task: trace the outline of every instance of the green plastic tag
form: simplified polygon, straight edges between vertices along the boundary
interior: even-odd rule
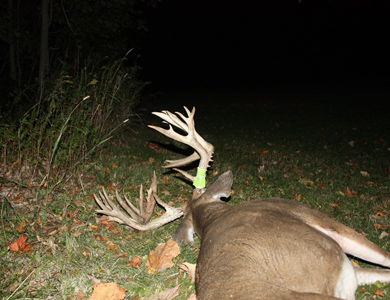
[[[197,174],[193,183],[193,185],[197,188],[205,188],[206,184],[206,179],[205,181],[206,175],[206,170],[198,168],[197,170]]]

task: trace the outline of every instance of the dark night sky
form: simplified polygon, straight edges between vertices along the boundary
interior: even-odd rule
[[[242,1],[218,0],[165,0],[149,19],[150,36],[143,50],[141,64],[144,68],[144,78],[152,81],[154,88],[163,90],[178,89],[199,90],[231,88],[244,88],[290,84],[310,84],[320,82],[364,81],[371,82],[380,80],[384,82],[389,81],[390,31],[390,1],[373,1],[303,0],[300,5],[297,0],[285,1],[246,0]]]

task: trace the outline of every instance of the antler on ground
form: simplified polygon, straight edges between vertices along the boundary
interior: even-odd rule
[[[187,117],[176,111],[176,115],[168,111],[157,112],[153,112],[153,114],[161,118],[169,125],[169,129],[165,129],[160,127],[149,125],[149,127],[154,129],[168,137],[192,147],[195,151],[193,154],[185,158],[176,160],[166,160],[169,164],[164,166],[164,168],[172,168],[185,176],[193,182],[195,177],[182,170],[175,168],[187,165],[199,159],[200,159],[199,168],[205,170],[209,167],[209,162],[212,161],[212,157],[214,150],[214,146],[206,141],[196,132],[194,120],[195,110],[195,106],[190,113],[188,108],[184,106],[184,108],[187,114]],[[187,135],[182,135],[173,130],[172,126],[176,127],[187,133]]]
[[[116,190],[116,198],[121,207],[118,207],[110,198],[106,193],[104,189],[99,194],[100,197],[93,195],[101,210],[95,210],[97,212],[108,216],[108,221],[114,221],[121,224],[125,224],[135,229],[142,231],[146,231],[160,227],[182,216],[184,212],[182,208],[176,208],[172,207],[160,200],[157,194],[157,179],[155,173],[154,174],[151,185],[151,186],[147,192],[148,196],[145,203],[143,196],[143,189],[141,184],[140,195],[140,202],[139,209],[132,204],[125,196],[125,201],[120,197],[118,192]],[[156,204],[156,202],[166,210],[165,214],[156,219],[150,221]]]

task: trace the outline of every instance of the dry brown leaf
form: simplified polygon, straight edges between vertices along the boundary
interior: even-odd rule
[[[141,266],[141,260],[139,256],[135,256],[137,257],[133,258],[131,265],[132,267],[136,268],[140,268]]]
[[[194,294],[191,294],[190,297],[187,298],[187,300],[197,300],[195,292]]]
[[[26,237],[22,234],[19,238],[19,239],[14,242],[8,243],[5,244],[10,248],[10,252],[12,252],[29,253],[31,250],[31,244],[29,244],[26,242],[28,238],[29,237]]]
[[[195,279],[196,264],[186,263],[184,263],[179,266],[180,270],[181,269],[191,276],[191,282],[194,283]]]
[[[374,293],[374,295],[380,296],[381,297],[385,297],[385,296],[378,288]]]
[[[388,213],[387,211],[379,211],[381,212],[377,212],[376,215],[378,217],[386,216]]]
[[[176,257],[180,254],[180,248],[176,242],[171,239],[165,243],[161,243],[155,248],[157,249],[150,252],[147,262],[145,266],[155,269],[161,272],[169,268],[173,267],[172,259]]]
[[[353,190],[351,191],[347,185],[347,188],[343,193],[349,197],[356,196],[357,196],[357,192]]]
[[[382,232],[379,237],[379,239],[383,239],[385,237],[389,236],[389,235],[386,231],[382,231]]]
[[[370,174],[366,171],[360,171],[361,175],[365,177],[370,177]]]
[[[360,268],[360,265],[354,261],[351,261],[352,264],[354,268]]]
[[[94,284],[93,287],[94,290],[91,297],[90,296],[89,300],[102,300],[100,299],[109,300],[121,300],[125,298],[126,296],[126,292],[127,290],[117,285],[117,283],[113,282],[111,283],[106,283]]]
[[[178,296],[179,294],[178,290],[180,286],[181,285],[179,285],[175,287],[162,292],[157,295],[158,298],[156,299],[163,300],[169,300],[174,298]]]
[[[374,224],[374,226],[376,229],[385,230],[389,229],[390,226],[386,226],[379,224]]]
[[[23,222],[22,221],[19,227],[20,228],[16,228],[16,231],[21,234],[25,232],[27,228],[26,224]]]
[[[165,175],[167,176],[164,176],[163,180],[165,185],[168,185],[169,183],[169,176]]]

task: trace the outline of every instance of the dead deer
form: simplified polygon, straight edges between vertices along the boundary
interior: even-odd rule
[[[294,299],[307,300],[354,299],[358,285],[372,284],[378,281],[385,283],[390,282],[390,269],[366,269],[353,267],[346,254],[359,258],[368,262],[390,268],[390,254],[365,238],[354,230],[332,219],[320,212],[296,201],[278,198],[261,199],[251,201],[232,207],[222,200],[230,197],[234,174],[230,171],[222,174],[207,190],[204,185],[204,177],[212,157],[214,147],[203,139],[196,131],[194,121],[195,108],[190,112],[185,106],[186,116],[165,111],[155,114],[169,124],[169,129],[150,126],[166,136],[192,147],[196,151],[192,155],[184,159],[169,162],[165,167],[175,169],[194,182],[195,187],[192,199],[188,201],[183,220],[173,237],[178,243],[192,244],[194,232],[201,238],[201,246],[196,269],[196,292],[198,300],[213,299],[267,299],[290,300]],[[176,168],[188,164],[200,158],[198,173],[196,177]],[[156,188],[151,188],[148,194],[161,204],[156,194]],[[133,223],[126,222],[121,214],[110,215],[133,227]],[[108,206],[100,212],[107,214],[115,209],[107,202]],[[188,135],[182,135],[175,131],[172,126],[179,128]],[[177,210],[174,217],[180,217],[183,211]],[[173,216],[169,216],[163,222],[170,222]]]

